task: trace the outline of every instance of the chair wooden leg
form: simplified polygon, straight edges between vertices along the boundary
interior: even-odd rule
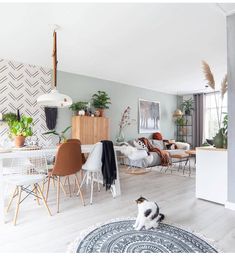
[[[19,192],[18,193],[18,198],[16,207],[15,212],[14,221],[13,219],[13,224],[16,225],[17,219],[18,217],[19,207],[21,199],[22,188],[23,187],[19,186],[17,187]]]
[[[34,187],[34,194],[37,196],[35,196],[38,204],[40,207],[40,203],[38,195],[37,186],[35,183],[33,187]]]
[[[61,181],[60,180],[60,185],[62,190],[64,193],[64,194],[66,198],[67,194],[63,185]],[[60,178],[59,176],[58,178]]]
[[[76,192],[76,186],[77,186],[76,182],[76,178],[75,176],[74,183],[74,189],[73,194],[77,193]]]
[[[60,185],[61,187],[60,177],[58,177],[57,180],[57,213],[59,213],[59,208],[60,194]]]
[[[49,175],[48,178],[48,183],[46,193],[46,203],[48,199],[49,190],[50,186],[50,181],[51,177]]]
[[[71,188],[69,176],[66,178],[68,178],[68,182],[69,192],[70,198],[72,196],[71,193]]]
[[[42,191],[44,194],[45,183],[46,185],[46,180],[47,179],[43,180],[42,185]]]
[[[75,176],[78,188],[78,191],[80,195],[81,199],[83,205],[85,206],[85,204],[84,200],[80,186],[80,185],[77,174],[75,174]]]
[[[55,179],[52,175],[52,180],[54,188],[56,188],[55,181]]]
[[[66,176],[64,181],[63,185],[64,187],[68,179],[68,176]]]
[[[15,188],[11,197],[8,205],[6,209],[6,212],[8,212],[15,197],[16,195],[17,197],[18,192],[17,194],[18,189],[17,185],[16,188]]]
[[[42,200],[42,201],[48,212],[51,217],[51,212],[48,206],[42,191],[38,183],[36,186],[37,192],[38,190],[41,196]]]

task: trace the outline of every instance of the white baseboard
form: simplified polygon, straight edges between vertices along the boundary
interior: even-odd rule
[[[228,202],[225,203],[225,208],[233,210],[235,210],[235,203],[231,202],[226,201]]]

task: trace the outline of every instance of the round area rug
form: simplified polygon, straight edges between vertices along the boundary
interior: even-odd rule
[[[134,220],[129,219],[125,220],[116,221],[101,225],[95,228],[91,229],[75,241],[70,247],[70,251],[78,253],[216,253],[217,251],[205,241],[191,233],[171,225],[160,223],[158,228],[148,230],[142,229],[140,232],[133,229]]]

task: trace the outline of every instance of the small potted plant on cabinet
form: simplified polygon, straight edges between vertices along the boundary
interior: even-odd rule
[[[33,135],[31,124],[32,124],[33,120],[31,117],[27,117],[23,115],[22,115],[19,120],[15,120],[10,123],[10,124],[8,123],[11,135],[14,137],[15,143],[15,147],[20,148],[18,147],[23,147],[25,142],[25,138]]]
[[[111,104],[110,100],[111,100],[107,93],[104,91],[99,91],[95,94],[93,94],[92,99],[92,106],[93,104],[94,108],[96,108],[99,113],[99,116],[102,117],[104,116],[104,111],[105,109],[109,109],[109,105]]]
[[[76,102],[71,105],[70,108],[74,113],[76,115],[85,115],[85,109],[87,108],[88,102],[82,101],[78,101],[80,102]]]

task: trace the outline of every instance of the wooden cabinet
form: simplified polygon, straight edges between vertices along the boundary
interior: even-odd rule
[[[72,138],[75,138],[80,140],[82,144],[93,144],[102,140],[108,140],[109,138],[109,119],[104,117],[100,117],[80,116],[73,116],[72,119]]]

